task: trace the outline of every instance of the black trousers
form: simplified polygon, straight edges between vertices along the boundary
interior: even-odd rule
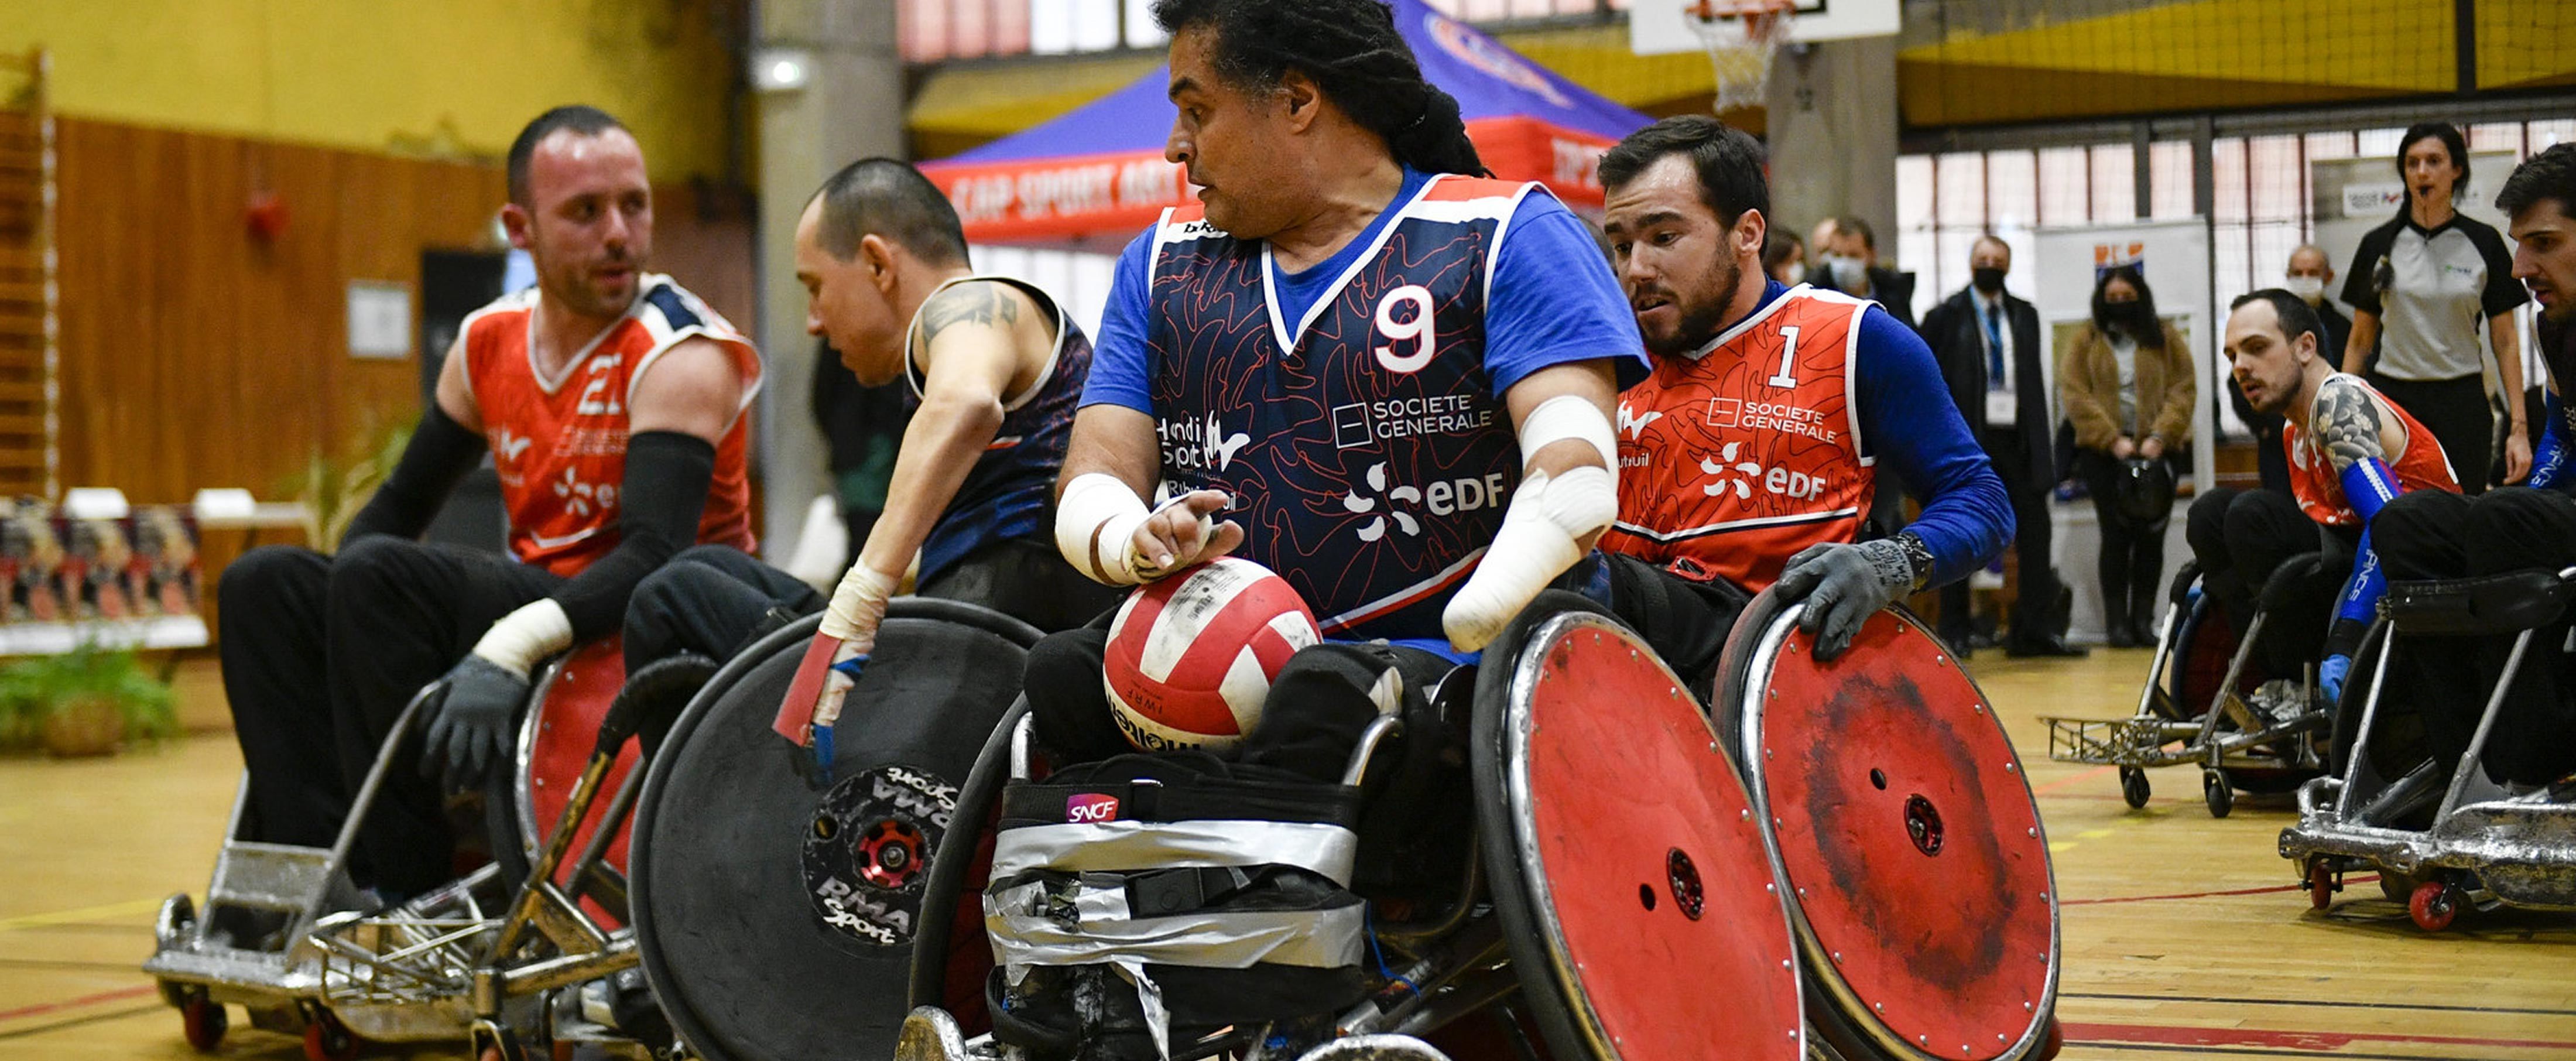
[[[2429,429],[2439,442],[2465,495],[2474,496],[2486,491],[2493,452],[2495,423],[2482,376],[2475,374],[2448,379],[2424,381],[2397,380],[2373,373],[2368,379],[2375,388]]]
[[[325,848],[333,841],[396,718],[423,686],[443,676],[501,616],[554,590],[562,579],[498,555],[375,535],[352,542],[331,558],[303,548],[274,546],[251,550],[225,569],[218,586],[220,650],[224,683],[251,783],[248,839]],[[399,896],[418,894],[453,878],[454,841],[437,784],[421,775],[417,739],[400,749],[357,836],[350,867],[356,882]]]
[[[2418,491],[2401,496],[2381,511],[2372,523],[2373,543],[2392,581],[2482,576],[2537,569],[2556,571],[2576,563],[2576,499],[2555,491],[2505,486],[2474,499],[2438,491]],[[2576,660],[2567,651],[2571,620],[2564,617],[2536,631],[2486,744],[2482,761],[2490,777],[2500,781],[2545,785],[2576,771],[2576,682],[2570,679]],[[2427,737],[2440,761],[2453,764],[2463,755],[2510,653],[2512,635],[2475,638],[2399,637],[2389,665],[2389,696],[2408,696],[2422,707]]]
[[[728,545],[699,545],[684,550],[639,582],[629,601],[623,623],[623,647],[626,669],[631,674],[654,662],[688,651],[721,661],[742,650],[776,609],[799,617],[821,611],[826,599],[805,583]]]
[[[2331,552],[2343,562],[2329,562],[2319,579],[2298,588],[2292,600],[2267,615],[2265,637],[2257,655],[2267,673],[2289,677],[2319,658],[2331,625],[2336,592],[2349,571],[2350,546],[2307,518],[2290,496],[2272,491],[2215,488],[2196,498],[2186,513],[2186,539],[2194,555],[2205,590],[2227,614],[2232,630],[2248,630],[2259,596],[2273,573],[2284,563],[2305,553]]]
[[[2145,521],[2133,519],[2119,510],[2116,487],[2122,462],[2105,450],[2079,449],[2078,467],[2091,495],[2100,535],[2097,568],[2106,625],[2129,624],[2143,637],[2152,625],[2154,607],[2162,574],[2164,540],[2170,521],[2168,515]]]
[[[2064,632],[2058,606],[2061,585],[2050,560],[2053,533],[2047,503],[2054,484],[2029,481],[2030,456],[2017,429],[1988,430],[1984,435],[1985,448],[2007,492],[2016,520],[2015,546],[2018,587],[2013,624],[2006,641],[2008,647],[2031,646]],[[1940,588],[1940,633],[1945,640],[1964,649],[1971,633],[1971,592],[1966,578]]]
[[[1337,780],[1366,725],[1384,710],[1409,708],[1457,665],[1441,655],[1409,647],[1371,643],[1328,643],[1298,651],[1273,683],[1260,722],[1237,749],[1241,761],[1289,769],[1316,780]],[[1598,606],[1592,598],[1561,587],[1595,587],[1609,596],[1610,612],[1633,629],[1705,701],[1726,639],[1751,595],[1722,579],[1691,581],[1629,556],[1597,553],[1571,570],[1529,606],[1535,611]],[[1087,762],[1135,750],[1113,723],[1102,675],[1111,614],[1103,614],[1085,627],[1049,636],[1030,654],[1024,678],[1040,744],[1061,763]],[[1399,679],[1394,691],[1408,700],[1402,705],[1382,704],[1382,680],[1391,672]]]

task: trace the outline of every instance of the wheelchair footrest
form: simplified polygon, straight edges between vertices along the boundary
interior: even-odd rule
[[[2148,716],[2117,719],[2081,719],[2058,717],[2043,717],[2050,729],[2050,758],[2055,761],[2094,765],[2115,765],[2141,767],[2171,765],[2195,758],[2188,748],[2168,749],[2177,742],[2188,743],[2197,733],[2197,725]]]

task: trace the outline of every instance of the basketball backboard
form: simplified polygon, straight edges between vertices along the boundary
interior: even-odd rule
[[[1807,42],[1894,35],[1900,30],[1900,0],[1797,0],[1790,41]],[[1703,48],[1703,38],[1692,29],[1686,9],[1696,7],[1696,0],[1631,0],[1629,11],[1632,52],[1643,55],[1698,51]],[[1725,0],[1714,5],[1722,9],[1732,6]]]

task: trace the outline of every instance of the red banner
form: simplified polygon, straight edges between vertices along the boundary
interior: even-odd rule
[[[1122,240],[1151,224],[1163,209],[1189,201],[1191,195],[1182,167],[1167,162],[1159,152],[1142,151],[980,163],[926,163],[920,168],[953,201],[970,242],[982,244],[1046,243],[1093,236]],[[1597,209],[1604,202],[1596,167],[1611,141],[1527,117],[1476,119],[1467,128],[1487,166],[1501,179],[1544,183],[1570,207]]]

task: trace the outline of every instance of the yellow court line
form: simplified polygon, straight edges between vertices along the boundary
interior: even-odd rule
[[[0,919],[0,932],[102,919],[118,918],[135,914],[156,912],[163,900],[145,899],[113,904]]]

